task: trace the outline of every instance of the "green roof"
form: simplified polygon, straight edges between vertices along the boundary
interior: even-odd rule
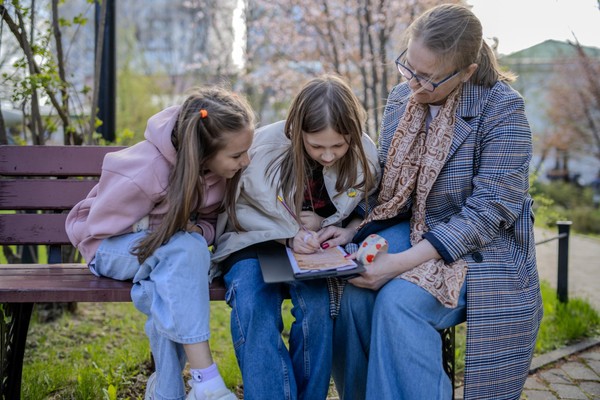
[[[502,63],[511,63],[534,60],[538,62],[546,62],[558,59],[572,58],[576,56],[576,50],[574,44],[567,42],[552,40],[548,40],[533,46],[508,55],[500,56],[499,59]],[[600,48],[583,46],[584,51],[591,57],[600,59]]]

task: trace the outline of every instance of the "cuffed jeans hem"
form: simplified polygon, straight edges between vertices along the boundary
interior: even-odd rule
[[[175,397],[166,397],[162,396],[157,392],[155,390],[154,397],[151,398],[154,400],[184,400],[186,399],[186,395],[184,394],[183,396]]]
[[[162,336],[167,339],[173,342],[181,344],[193,344],[208,341],[210,337],[210,333],[187,338],[183,338],[175,337],[157,328],[157,332]]]

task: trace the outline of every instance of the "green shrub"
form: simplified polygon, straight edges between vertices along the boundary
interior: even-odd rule
[[[588,206],[592,204],[591,192],[587,189],[574,184],[560,181],[556,181],[545,183],[543,183],[536,181],[534,186],[539,193],[543,193],[547,197],[551,199],[555,205],[560,206],[566,209],[582,206]]]
[[[592,192],[590,188],[583,188],[573,184],[562,182],[557,182],[543,183],[536,181],[532,178],[530,192],[534,200],[534,211],[536,215],[536,224],[539,226],[554,227],[557,221],[562,220],[569,220],[573,222],[573,231],[584,234],[592,234],[596,235],[600,234],[600,210],[592,208]]]
[[[600,210],[594,209],[590,207],[578,207],[571,210],[565,210],[565,214],[569,220],[573,221],[573,227],[579,232],[589,234],[600,235]]]
[[[535,177],[532,176],[530,180],[531,187],[530,189],[530,193],[534,201],[533,206],[537,225],[542,226],[551,227],[555,226],[557,221],[564,219],[560,213],[556,209],[554,201],[551,197],[548,196],[544,190],[544,186],[535,180]]]

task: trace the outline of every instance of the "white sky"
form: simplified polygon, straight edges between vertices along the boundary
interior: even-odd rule
[[[509,54],[532,46],[548,39],[552,39],[564,41],[574,39],[573,33],[582,45],[600,47],[600,13],[597,0],[467,0],[467,3],[473,6],[472,10],[481,21],[485,38],[497,37],[499,41],[498,50],[500,54]]]

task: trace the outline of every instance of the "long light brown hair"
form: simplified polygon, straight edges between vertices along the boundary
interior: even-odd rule
[[[185,229],[192,213],[205,200],[205,180],[204,173],[208,161],[226,146],[227,141],[235,134],[254,127],[254,113],[245,99],[225,89],[214,87],[212,88],[194,89],[182,105],[178,118],[171,135],[171,140],[177,152],[176,164],[171,172],[165,200],[169,207],[159,226],[145,237],[133,250],[141,265],[158,247],[164,244],[177,232]],[[235,195],[241,174],[240,170],[234,177],[227,180],[225,194],[220,211],[227,211],[234,224],[239,226],[235,212]],[[200,113],[201,108],[207,111],[207,116],[203,119]]]
[[[482,37],[482,24],[469,8],[455,4],[442,4],[428,10],[418,17],[409,27],[404,39],[406,45],[409,40],[421,40],[426,47],[438,55],[438,59],[445,64],[454,66],[457,70],[461,70],[474,63],[478,64],[478,68],[470,79],[472,83],[490,88],[499,81],[511,81],[515,80],[515,75],[507,71],[502,71],[499,66],[495,54]]]
[[[334,166],[337,170],[336,192],[341,193],[351,188],[363,190],[367,194],[374,188],[375,180],[362,144],[363,125],[366,117],[365,111],[347,83],[336,75],[329,74],[310,80],[298,93],[291,104],[285,124],[285,134],[291,141],[289,148],[278,158],[271,163],[267,170],[273,184],[275,179],[275,171],[279,170],[279,180],[277,184],[277,190],[296,211],[300,213],[304,197],[304,191],[312,174],[311,167],[314,163],[310,158],[304,146],[303,135],[316,133],[330,128],[342,135],[350,147],[347,152]],[[363,172],[363,179],[358,183],[358,168],[359,164]]]

